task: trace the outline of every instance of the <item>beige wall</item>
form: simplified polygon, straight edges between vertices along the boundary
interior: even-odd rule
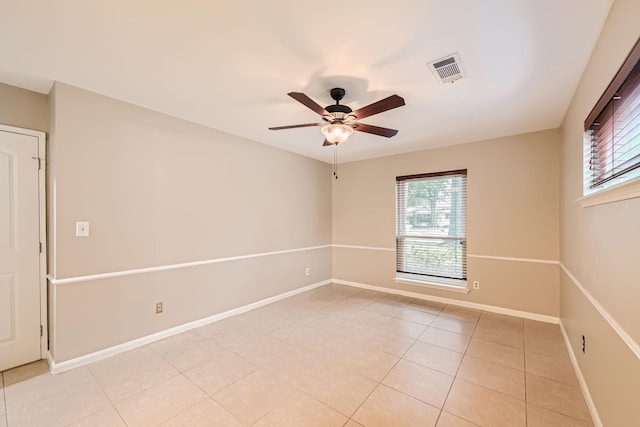
[[[552,316],[558,316],[558,266],[553,263],[528,262],[479,258],[473,256],[521,258],[554,262],[558,260],[558,131],[545,131],[535,133],[349,163],[340,166],[340,179],[333,184],[333,243],[340,245],[370,247],[366,249],[336,247],[333,256],[333,278],[479,303]],[[395,283],[395,180],[396,176],[458,169],[468,169],[468,204],[467,213],[469,266],[468,279],[481,281],[481,290],[463,294]]]
[[[51,97],[53,105],[49,190],[56,197],[50,204],[51,273],[58,280],[83,276],[327,245],[331,243],[331,172],[326,164],[65,85],[57,83]],[[52,286],[55,307],[53,352],[56,363],[65,360],[330,278],[331,247],[159,272]],[[75,238],[75,221],[90,221],[90,238]],[[156,301],[164,301],[164,314],[153,314]],[[311,276],[305,276],[305,267],[311,267]]]
[[[47,132],[49,121],[49,113],[48,96],[46,95],[0,83],[0,124]]]
[[[583,122],[640,35],[637,16],[640,16],[640,2],[633,0],[616,0],[580,82],[561,128],[561,263],[632,340],[637,348],[640,341],[640,324],[638,312],[640,305],[640,248],[640,199],[625,200],[609,204],[583,208],[576,201],[582,194],[582,162]],[[640,415],[640,407],[637,403],[640,395],[640,354],[634,355],[612,326],[587,298],[574,281],[563,271],[561,275],[561,318],[598,411],[605,426],[636,426]],[[578,346],[584,334],[587,340],[587,351],[584,355]]]

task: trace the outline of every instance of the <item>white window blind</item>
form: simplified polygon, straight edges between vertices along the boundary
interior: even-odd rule
[[[397,273],[401,275],[411,275],[413,279],[431,282],[466,281],[466,199],[467,189],[466,182],[467,170],[445,172],[397,177],[397,228],[396,235]]]
[[[638,175],[640,171],[640,40],[635,46],[610,84],[594,108],[585,121],[585,130],[588,136],[585,158],[587,163],[585,169],[585,192],[591,192],[607,185],[620,182],[628,178]]]

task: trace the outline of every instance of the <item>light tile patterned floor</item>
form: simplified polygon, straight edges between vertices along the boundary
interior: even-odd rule
[[[0,427],[31,426],[265,426],[374,427],[378,426],[497,427],[593,426],[560,334],[559,326],[339,285],[328,285],[281,301],[57,376],[49,375],[44,361],[3,372],[0,378]]]

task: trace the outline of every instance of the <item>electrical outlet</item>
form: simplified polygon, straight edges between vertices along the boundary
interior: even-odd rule
[[[478,281],[473,281],[473,289],[478,290],[480,289],[480,282]]]
[[[308,266],[305,271],[306,276],[310,276],[311,272],[311,270]]]
[[[163,303],[161,302],[157,302],[159,303],[156,303],[155,313],[158,314],[162,313],[163,311]]]
[[[583,354],[586,354],[586,340],[584,335],[582,335],[582,350]]]
[[[89,229],[90,223],[88,222],[76,222],[76,237],[88,237],[89,235]]]

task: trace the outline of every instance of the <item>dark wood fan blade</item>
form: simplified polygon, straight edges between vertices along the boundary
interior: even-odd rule
[[[380,127],[366,124],[362,123],[356,123],[354,126],[354,130],[368,133],[386,137],[389,138],[395,136],[398,132],[398,130]]]
[[[308,124],[290,125],[288,126],[270,127],[269,130],[278,130],[296,128],[307,127],[318,126],[322,126],[326,124],[327,123],[306,123]]]
[[[323,145],[324,146],[329,146],[334,144],[330,142],[326,139],[325,138]]]
[[[294,99],[301,103],[321,116],[329,113],[322,107],[306,95],[307,94],[296,92],[291,92],[287,94]]]
[[[361,108],[350,114],[354,115],[358,119],[360,119],[383,112],[389,110],[400,107],[405,105],[405,102],[403,98],[397,95],[393,95],[386,98]]]

